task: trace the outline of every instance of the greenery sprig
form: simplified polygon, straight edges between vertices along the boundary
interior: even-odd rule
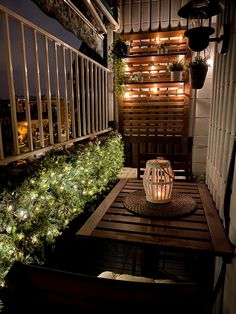
[[[207,67],[209,66],[207,62],[207,60],[208,58],[200,56],[202,55],[197,55],[192,61],[191,60],[188,66],[189,68],[201,65],[207,66]]]
[[[115,95],[119,97],[123,95],[125,91],[125,81],[126,77],[125,72],[125,63],[124,59],[127,54],[128,54],[129,50],[129,43],[123,39],[119,37],[113,42],[110,52],[109,57],[109,58],[112,63],[113,70],[114,84],[114,89]]]
[[[182,60],[179,60],[175,61],[169,64],[167,68],[168,68],[168,71],[184,71],[186,67],[184,61]]]
[[[41,264],[45,262],[45,252],[46,248],[53,248],[55,244],[56,239],[75,217],[82,213],[88,203],[96,199],[97,195],[107,190],[110,182],[115,181],[124,161],[124,152],[123,143],[121,137],[118,133],[112,133],[109,137],[103,140],[99,140],[91,141],[87,147],[82,149],[81,146],[72,152],[66,152],[59,154],[48,154],[39,165],[38,170],[32,175],[28,177],[13,191],[3,190],[0,195],[0,284],[4,286],[4,278],[14,261],[19,260],[25,263],[31,263],[35,262]]]

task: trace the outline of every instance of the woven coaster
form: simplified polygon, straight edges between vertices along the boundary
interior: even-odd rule
[[[197,205],[196,201],[191,197],[185,194],[179,193],[172,193],[171,198],[171,202],[164,204],[151,203],[146,200],[146,196],[144,191],[134,191],[136,192],[128,193],[125,197],[123,203],[127,210],[134,213],[144,216],[161,217],[165,218],[178,216],[182,216],[190,213],[196,209]]]

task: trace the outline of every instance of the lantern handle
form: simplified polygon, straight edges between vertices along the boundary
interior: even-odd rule
[[[158,161],[158,159],[165,160],[165,158],[164,158],[160,156],[160,157],[155,158],[157,159],[157,162],[160,167],[163,171],[164,172],[170,177],[174,180],[174,174],[173,176],[164,169]]]

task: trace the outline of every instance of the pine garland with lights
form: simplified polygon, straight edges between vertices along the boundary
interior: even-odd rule
[[[28,177],[12,192],[5,190],[0,195],[0,284],[4,286],[4,278],[14,261],[19,260],[25,263],[34,263],[43,264],[45,261],[45,247],[54,247],[56,239],[75,217],[84,212],[85,205],[96,199],[97,195],[107,190],[110,183],[115,181],[124,161],[124,149],[122,140],[120,134],[112,132],[107,139],[91,141],[88,146],[82,149],[82,146],[72,152],[65,151],[64,153],[56,154],[49,153],[40,163],[36,172]]]

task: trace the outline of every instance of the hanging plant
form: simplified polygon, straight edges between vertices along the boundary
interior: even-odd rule
[[[209,65],[207,63],[207,58],[197,55],[189,64],[188,69],[189,67],[190,79],[190,84],[193,89],[201,89],[203,86],[205,82],[206,77],[208,70]]]
[[[112,61],[113,70],[114,78],[114,89],[115,95],[119,97],[123,95],[125,91],[125,81],[126,77],[125,72],[125,63],[124,59],[125,57],[129,52],[129,43],[119,37],[113,42],[109,57]]]

